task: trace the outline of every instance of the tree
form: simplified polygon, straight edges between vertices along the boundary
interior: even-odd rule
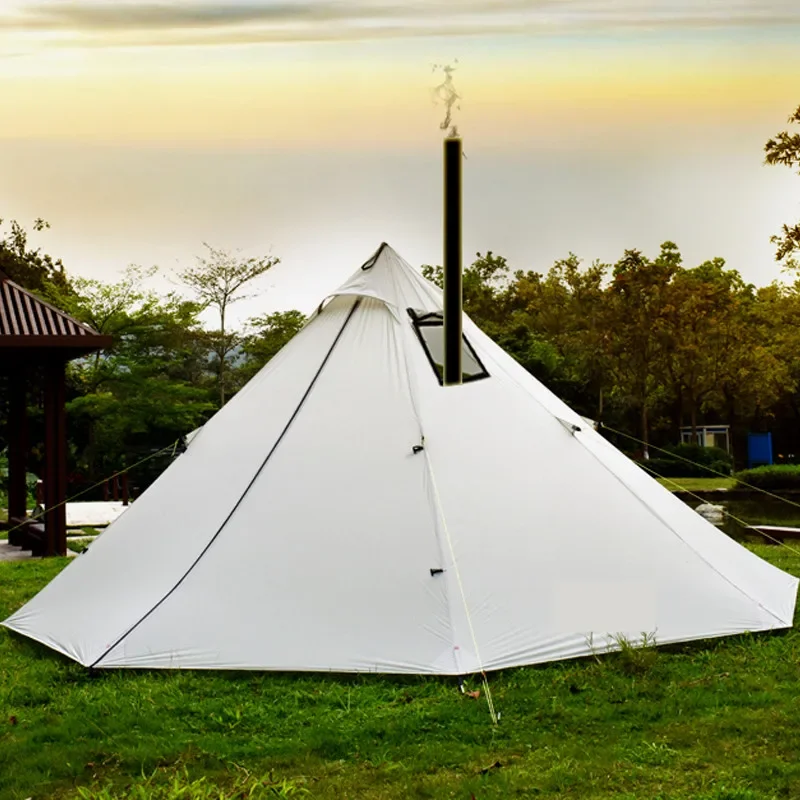
[[[748,391],[738,401],[744,413],[752,414],[754,410],[762,422],[769,418],[785,431],[791,441],[790,446],[796,453],[800,440],[797,423],[800,418],[800,398],[797,391],[800,386],[800,282],[796,280],[789,286],[777,281],[756,291],[748,309],[748,319],[740,327],[743,353],[741,359],[750,358],[751,384]]]
[[[462,271],[462,286],[463,310],[491,336],[493,327],[502,321],[504,315],[501,302],[503,289],[507,286],[509,269],[505,258],[489,251],[485,254],[476,253],[476,260]],[[444,279],[442,266],[422,265],[422,275],[442,289]]]
[[[62,262],[42,253],[40,249],[30,249],[28,242],[28,235],[24,228],[15,220],[10,220],[10,230],[3,232],[0,241],[0,271],[4,272],[10,279],[27,289],[41,295],[46,296],[48,284],[57,286],[62,293],[69,291],[69,284]],[[33,230],[38,233],[49,228],[49,224],[41,219],[36,219],[33,224]],[[0,219],[0,230],[3,225],[3,219]]]
[[[719,361],[715,389],[709,401],[719,409],[732,431],[757,428],[774,415],[775,404],[791,387],[790,375],[779,348],[774,345],[781,332],[781,319],[777,309],[768,300],[769,290],[755,292],[751,290],[735,294],[731,313],[723,315],[716,326],[713,338],[718,343]]]
[[[71,362],[68,369],[69,388],[68,405],[72,458],[78,470],[94,480],[109,475],[154,449],[163,447],[203,423],[215,408],[203,384],[208,367],[207,349],[202,345],[198,303],[189,302],[174,293],[163,297],[143,288],[143,282],[155,272],[130,265],[119,281],[112,283],[83,278],[73,278],[74,293],[57,296],[58,305],[73,316],[114,339],[112,346],[97,354]]]
[[[243,259],[227,251],[214,248],[204,242],[209,254],[208,258],[197,257],[197,266],[184,271],[179,275],[183,283],[193,290],[205,308],[213,307],[218,310],[220,322],[219,329],[208,335],[208,343],[215,356],[220,408],[226,402],[226,366],[230,355],[240,343],[240,337],[227,329],[227,311],[232,304],[247,297],[240,292],[245,286],[280,262],[278,258],[270,256]]]
[[[668,286],[681,267],[681,256],[675,243],[665,241],[657,258],[651,262],[637,250],[626,250],[622,259],[614,266],[612,283],[607,289],[601,317],[597,320],[603,332],[603,344],[609,371],[614,381],[612,392],[624,403],[638,410],[640,434],[645,458],[649,457],[649,444],[652,412],[665,397],[664,366],[667,349],[665,331]]]
[[[586,415],[602,415],[602,401],[605,378],[597,317],[603,302],[602,285],[608,266],[596,261],[589,268],[583,268],[578,257],[571,252],[566,259],[558,259],[545,276],[533,271],[516,271],[513,283],[509,284],[502,299],[502,306],[508,322],[496,340],[527,369],[564,400]]]
[[[665,362],[677,404],[677,427],[684,424],[684,413],[688,411],[692,432],[692,441],[697,441],[698,414],[705,409],[717,388],[731,352],[731,341],[727,334],[740,319],[738,297],[752,291],[752,287],[745,285],[738,272],[725,269],[724,259],[716,258],[695,268],[681,270],[674,275],[667,292],[664,325],[666,352]]]
[[[782,165],[797,169],[800,175],[800,133],[790,133],[784,130],[772,138],[765,144],[766,163],[770,165]],[[782,234],[773,236],[771,241],[777,245],[776,260],[781,261],[794,252],[800,252],[800,221],[792,226],[784,224],[782,228]],[[789,124],[800,123],[800,105],[788,119]]]

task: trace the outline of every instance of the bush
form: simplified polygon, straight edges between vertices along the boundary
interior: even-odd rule
[[[715,447],[705,447],[694,444],[681,444],[660,449],[658,458],[652,458],[645,463],[648,469],[663,477],[671,478],[676,477],[712,477],[719,474],[730,475],[733,467],[732,457],[723,449]]]
[[[7,485],[8,477],[8,463],[7,448],[0,452],[0,507],[6,507],[8,500],[8,489]],[[36,488],[39,478],[35,474],[28,472],[26,475],[26,482],[28,493],[28,504],[31,508],[35,503]]]
[[[767,465],[737,472],[733,476],[737,482],[737,486],[742,486],[746,488],[746,485],[773,491],[778,490],[785,490],[800,489],[800,465]]]

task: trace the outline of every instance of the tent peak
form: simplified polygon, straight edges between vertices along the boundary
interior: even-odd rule
[[[405,308],[412,307],[428,312],[442,307],[441,291],[427,280],[395,251],[387,242],[382,242],[372,256],[352,274],[348,280],[329,295],[326,299],[344,295],[368,297],[384,302],[396,318]],[[325,300],[317,310],[321,311]]]
[[[361,269],[365,271],[373,267],[384,250],[386,249],[393,250],[384,240],[372,256],[362,265]]]

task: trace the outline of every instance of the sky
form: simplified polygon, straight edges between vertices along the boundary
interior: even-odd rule
[[[780,276],[769,237],[800,216],[800,178],[786,169],[763,165],[763,146],[800,103],[800,5],[794,0],[416,0],[285,0],[146,2],[0,0],[0,217],[28,224],[42,216],[52,227],[32,240],[76,274],[115,281],[128,263],[160,267],[154,288],[173,288],[175,272],[203,253],[203,242],[250,256],[271,254],[282,261],[256,285],[258,295],[239,304],[237,318],[291,308],[311,311],[386,240],[413,265],[442,262],[442,104],[436,104],[433,89],[443,78],[432,65],[458,62],[454,78],[462,101],[454,117],[464,141],[464,261],[487,249],[507,258],[512,269],[544,271],[572,251],[585,260],[616,261],[628,247],[654,256],[665,239],[678,243],[688,267],[719,255],[754,283],[765,284]]]

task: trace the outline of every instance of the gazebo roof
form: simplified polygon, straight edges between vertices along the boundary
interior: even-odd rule
[[[112,342],[111,337],[99,334],[93,329],[39,298],[17,284],[0,270],[0,350],[7,356],[14,355],[35,361],[49,356],[69,360],[109,346]]]

